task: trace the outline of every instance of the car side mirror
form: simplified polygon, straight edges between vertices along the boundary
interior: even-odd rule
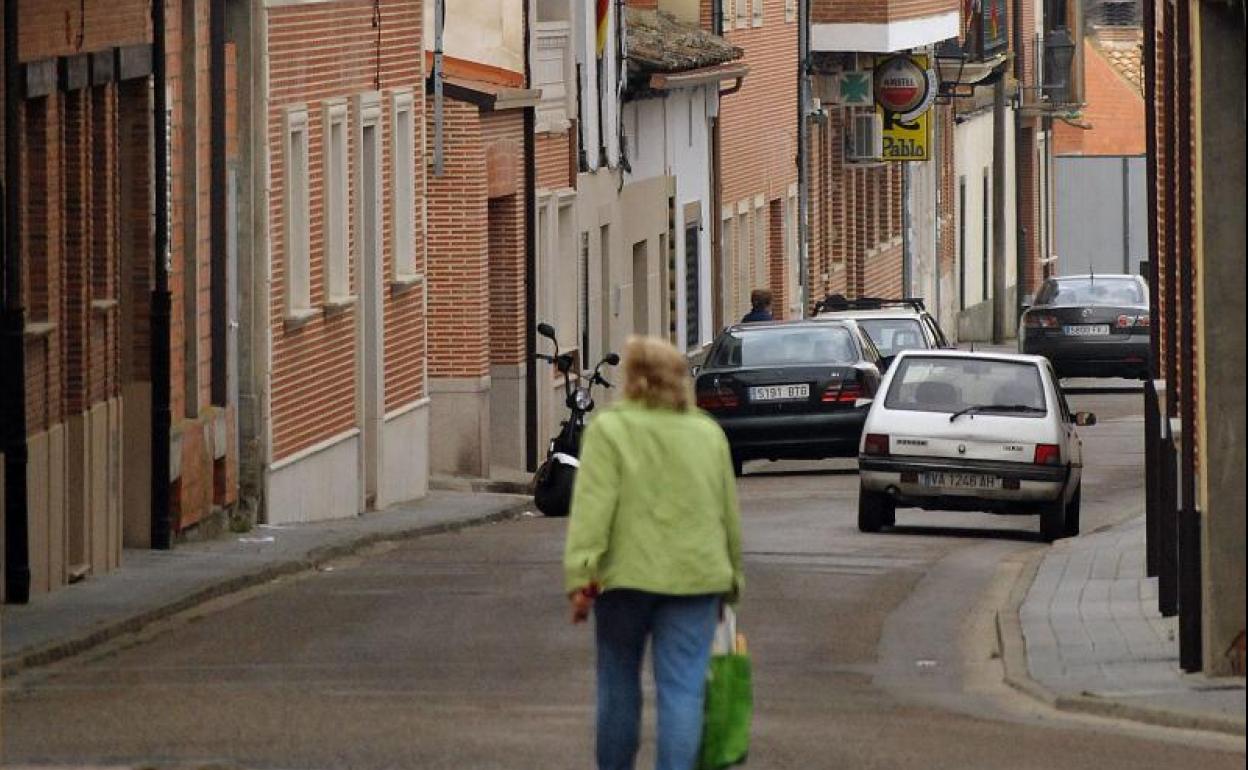
[[[1097,418],[1095,414],[1090,412],[1077,412],[1074,416],[1074,421],[1077,426],[1082,427],[1089,427],[1097,424]]]

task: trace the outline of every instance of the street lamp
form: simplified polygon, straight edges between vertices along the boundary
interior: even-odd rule
[[[1044,70],[1047,82],[1042,87],[1051,104],[1060,105],[1070,104],[1071,98],[1071,69],[1075,54],[1075,43],[1066,27],[1058,27],[1050,32],[1045,38],[1045,53]]]

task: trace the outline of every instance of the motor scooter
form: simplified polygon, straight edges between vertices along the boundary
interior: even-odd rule
[[[568,418],[562,422],[559,433],[551,439],[545,459],[534,475],[533,486],[535,506],[546,516],[559,517],[568,515],[576,472],[579,467],[580,440],[586,424],[586,417],[594,408],[593,389],[596,384],[608,388],[613,386],[600,374],[603,366],[617,366],[621,360],[616,353],[609,352],[598,362],[588,379],[580,371],[574,355],[560,352],[554,328],[545,322],[537,325],[537,333],[553,342],[555,349],[554,355],[536,354],[537,359],[551,363],[564,378],[565,405],[570,411]]]

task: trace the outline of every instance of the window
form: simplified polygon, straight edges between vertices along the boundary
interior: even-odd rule
[[[326,104],[324,168],[325,220],[326,300],[331,303],[345,300],[350,293],[350,280],[348,248],[349,212],[348,203],[347,124],[347,108],[345,102],[334,101]]]
[[[751,19],[751,4],[752,0],[735,0],[736,16],[736,21],[735,26],[738,28],[749,28]]]
[[[753,218],[754,233],[753,260],[753,285],[750,289],[765,288],[770,285],[770,277],[768,259],[768,231],[767,227],[768,219],[764,209],[765,203],[763,196],[759,195],[754,199]]]
[[[395,92],[393,99],[393,171],[394,203],[395,207],[393,240],[396,280],[410,280],[416,276],[415,160],[414,151],[415,134],[411,92]]]
[[[792,23],[796,21],[797,13],[797,4],[798,0],[785,0],[785,23]]]
[[[733,0],[721,0],[720,8],[721,24],[721,30],[724,31],[731,29],[733,27],[735,14]]]
[[[286,114],[284,153],[285,166],[284,229],[286,311],[288,317],[295,318],[307,315],[310,309],[310,249],[308,224],[310,217],[309,190],[307,113],[305,107],[291,108]]]
[[[710,357],[715,367],[783,366],[851,364],[859,361],[858,352],[849,329],[842,326],[829,324],[825,327],[787,327],[781,326],[759,329],[743,329],[732,331],[723,336]]]
[[[894,372],[885,403],[887,409],[951,413],[976,408],[1011,417],[1035,418],[1047,415],[1047,402],[1039,369],[1033,364],[1008,361],[948,357],[934,358],[911,355],[902,359]]]
[[[752,27],[759,27],[763,26],[764,16],[764,0],[752,0],[753,7],[752,16]]]

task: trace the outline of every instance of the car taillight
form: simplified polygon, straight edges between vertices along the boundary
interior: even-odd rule
[[[867,455],[878,456],[887,456],[890,452],[888,435],[884,434],[867,434],[864,439],[863,448],[863,453]]]
[[[821,397],[821,402],[827,404],[852,404],[864,396],[861,385],[857,382],[846,382],[844,383],[828,385]]]
[[[1033,462],[1037,465],[1060,465],[1060,446],[1053,444],[1036,444],[1034,452],[1034,457]]]
[[[1117,328],[1122,328],[1141,327],[1146,328],[1150,326],[1150,318],[1148,314],[1138,315],[1131,315],[1123,314],[1118,316],[1116,322]]]
[[[1025,315],[1024,320],[1024,324],[1026,328],[1056,328],[1058,324],[1056,316],[1049,313],[1030,313]]]
[[[722,385],[712,389],[697,391],[697,407],[710,411],[714,411],[737,408],[740,403],[738,396],[729,388]]]

